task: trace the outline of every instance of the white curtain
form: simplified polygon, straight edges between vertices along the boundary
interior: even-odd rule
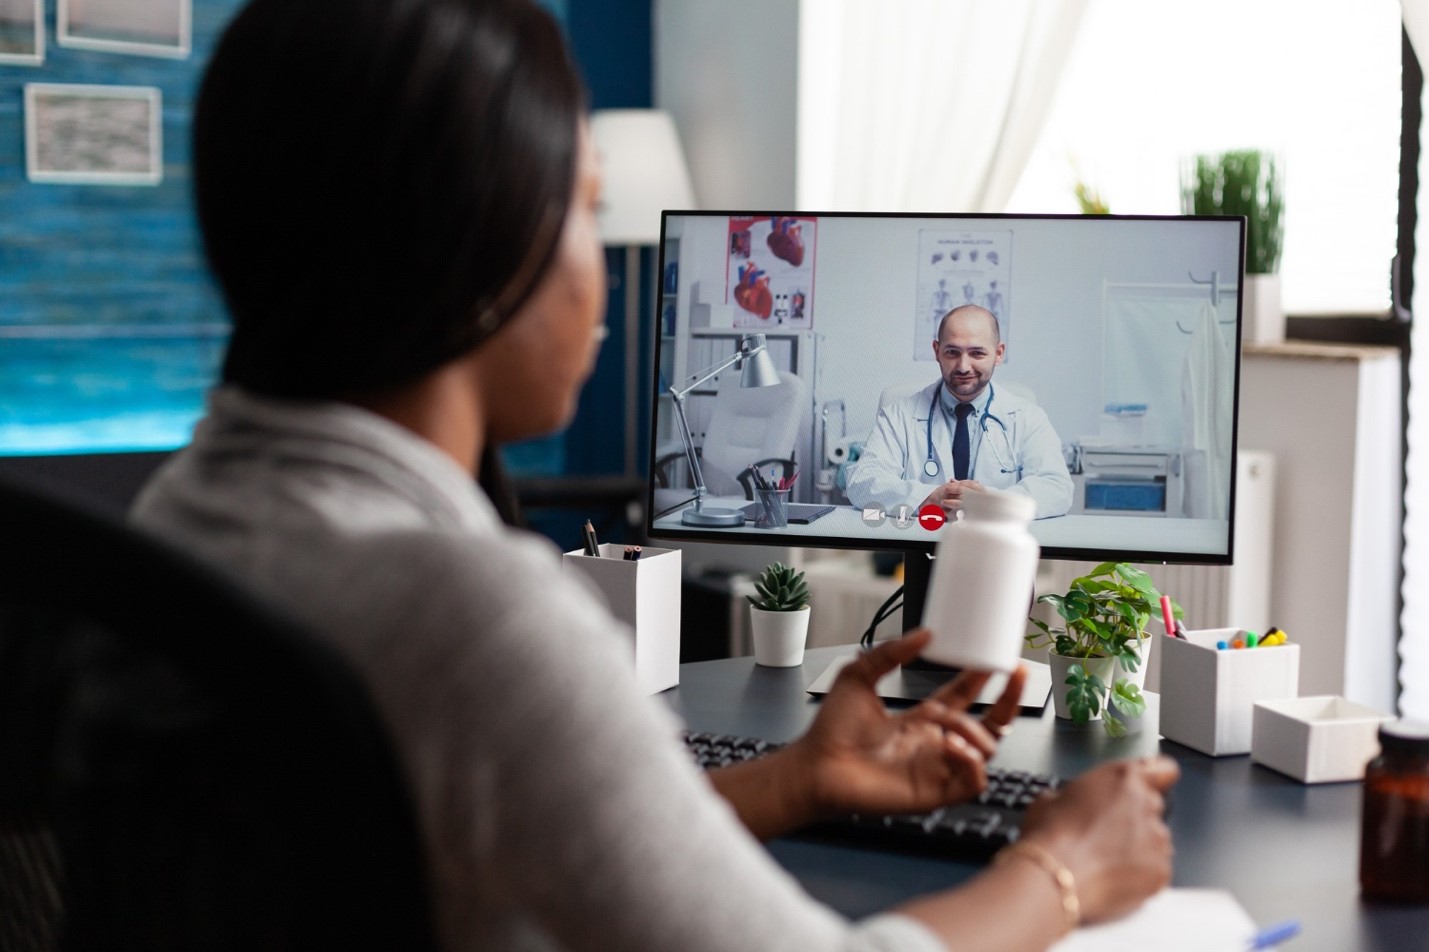
[[[804,207],[840,210],[997,212],[1005,207],[1044,123],[1089,0],[806,0],[802,3],[799,156],[799,204]]]
[[[1429,721],[1429,587],[1429,149],[1420,150],[1414,282],[1414,299],[1410,304],[1414,317],[1411,334],[1410,388],[1408,414],[1408,455],[1405,491],[1403,613],[1400,620],[1401,695],[1399,708],[1402,716]],[[1405,27],[1421,65],[1429,64],[1429,0],[1402,0]]]

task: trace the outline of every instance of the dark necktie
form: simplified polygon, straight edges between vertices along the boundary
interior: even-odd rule
[[[952,450],[955,480],[964,480],[968,478],[969,458],[969,435],[968,418],[974,409],[971,403],[959,402],[955,409],[957,419],[952,444]]]

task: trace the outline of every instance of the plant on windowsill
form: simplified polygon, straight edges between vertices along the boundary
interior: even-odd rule
[[[1077,181],[1074,186],[1074,194],[1081,213],[1085,215],[1109,215],[1111,210],[1096,188],[1082,181]]]
[[[751,604],[751,630],[757,664],[774,667],[789,667],[801,665],[810,616],[810,593],[803,573],[778,561],[767,566],[754,583],[757,596],[746,596]]]
[[[1233,150],[1222,153],[1197,155],[1190,160],[1183,174],[1183,213],[1199,215],[1241,215],[1247,218],[1246,251],[1246,270],[1248,274],[1274,274],[1278,272],[1283,240],[1283,191],[1279,162],[1273,153],[1251,150]]]
[[[1246,222],[1245,287],[1242,294],[1244,328],[1242,340],[1259,343],[1282,342],[1285,324],[1278,271],[1282,251],[1284,199],[1282,162],[1273,152],[1245,149],[1189,157],[1182,164],[1182,210],[1184,214],[1245,216]]]
[[[1146,709],[1139,682],[1145,674],[1135,675],[1146,657],[1150,638],[1147,628],[1159,608],[1161,596],[1146,573],[1127,564],[1108,562],[1096,566],[1090,573],[1071,580],[1067,593],[1042,595],[1037,602],[1053,605],[1064,624],[1056,628],[1035,617],[1028,618],[1034,627],[1024,638],[1030,648],[1048,647],[1055,685],[1059,680],[1067,686],[1066,691],[1053,697],[1058,715],[1082,726],[1092,719],[1101,719],[1108,734],[1116,738],[1128,733],[1127,722],[1139,719]],[[1175,617],[1181,617],[1181,608],[1172,602]],[[1122,671],[1132,677],[1118,676]]]

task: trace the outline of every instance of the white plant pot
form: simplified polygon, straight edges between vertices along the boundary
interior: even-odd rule
[[[1141,660],[1135,672],[1124,669],[1119,659],[1116,663],[1114,678],[1118,681],[1124,680],[1140,690],[1144,688],[1153,645],[1156,639],[1151,633],[1144,632],[1137,652]],[[1141,732],[1144,716],[1130,717],[1124,715],[1113,706],[1108,695],[1106,715],[1124,724],[1129,735]],[[1109,689],[1115,687],[1114,682],[1108,682]]]
[[[1062,656],[1049,650],[1048,659],[1051,671],[1052,691],[1055,712],[1057,717],[1070,720],[1072,716],[1066,696],[1068,688],[1066,680],[1071,667],[1078,664],[1083,665],[1088,673],[1097,677],[1110,687],[1113,683],[1113,676],[1117,662],[1112,658],[1086,658]],[[1091,720],[1100,720],[1101,712],[1092,713]]]
[[[1138,653],[1141,660],[1135,671],[1129,671],[1124,668],[1119,660],[1117,661],[1115,679],[1120,680],[1125,680],[1134,685],[1139,689],[1144,689],[1152,648],[1155,638],[1149,633],[1143,633],[1144,637],[1140,642]]]
[[[750,605],[751,628],[756,664],[774,667],[794,667],[802,664],[810,617],[810,610],[808,606],[796,611],[767,611]]]
[[[1281,297],[1281,280],[1279,274],[1246,274],[1242,298],[1243,308],[1242,343],[1279,343],[1285,340],[1285,317]]]

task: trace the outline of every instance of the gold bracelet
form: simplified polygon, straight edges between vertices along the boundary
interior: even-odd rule
[[[1000,864],[1019,855],[1030,860],[1047,872],[1052,877],[1060,891],[1062,908],[1066,919],[1068,933],[1076,928],[1080,921],[1081,911],[1073,874],[1063,863],[1043,847],[1031,842],[1019,841],[1001,850],[996,856],[995,863]]]

